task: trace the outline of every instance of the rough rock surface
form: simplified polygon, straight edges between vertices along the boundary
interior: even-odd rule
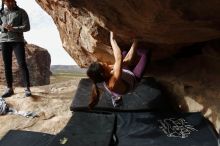
[[[219,64],[220,58],[219,42],[217,46],[214,45],[216,43],[209,43],[213,45],[207,45],[203,49],[199,49],[193,52],[195,53],[189,52],[183,56],[184,53],[174,56],[171,58],[166,59],[152,63],[149,67],[147,71],[149,76],[153,76],[157,78],[168,92],[168,96],[172,98],[171,99],[176,107],[178,106],[182,111],[198,112],[199,111],[203,113],[215,126],[219,132],[220,126],[220,72]]]
[[[72,115],[72,113],[69,108],[80,78],[75,78],[71,77],[66,78],[62,77],[62,81],[57,77],[51,77],[54,78],[50,85],[40,86],[31,87],[32,93],[33,95],[30,97],[24,97],[24,93],[23,88],[19,87],[14,88],[15,94],[11,97],[5,99],[8,104],[12,107],[18,111],[31,111],[36,113],[39,116],[35,118],[28,118],[16,115],[0,115],[0,139],[10,130],[23,130],[41,132],[45,133],[56,134],[61,131],[69,120]],[[0,85],[0,92],[4,91],[4,86]]]
[[[161,50],[154,53],[163,51],[163,55],[167,56],[178,50],[177,46],[190,43],[199,42],[215,39],[220,37],[220,2],[217,0],[211,0],[207,1],[203,0],[186,0],[184,1],[178,0],[111,0],[36,0],[44,10],[48,12],[51,16],[56,24],[59,31],[65,49],[74,59],[79,66],[87,66],[93,60],[112,61],[112,53],[109,41],[109,34],[108,30],[113,30],[118,36],[118,40],[123,40],[121,44],[129,44],[132,38],[137,37],[143,40],[143,41],[152,43],[156,45],[154,49]]]
[[[51,60],[50,55],[48,51],[35,45],[29,44],[27,44],[25,50],[26,48],[26,61],[28,66],[30,77],[30,81],[32,86],[46,85],[50,83],[50,77],[51,73],[50,70],[50,66]],[[17,61],[14,54],[13,55],[13,59],[12,63],[13,75],[14,82],[12,83],[16,86],[23,86],[23,82],[21,76],[21,74],[18,67]],[[0,84],[5,85],[4,66],[2,58],[2,55],[0,55]]]
[[[97,60],[109,62],[113,62],[112,51],[109,42],[109,30],[113,30],[117,35],[117,39],[121,46],[128,46],[131,42],[132,38],[137,37],[143,41],[142,47],[152,48],[152,64],[148,70],[149,75],[154,76],[163,83],[167,90],[171,92],[174,96],[178,106],[185,111],[200,111],[213,122],[219,130],[220,106],[219,108],[220,96],[220,79],[219,62],[220,58],[219,51],[220,44],[218,39],[220,38],[220,0],[211,0],[207,1],[203,0],[134,0],[36,0],[41,6],[53,19],[56,24],[60,34],[64,48],[81,67],[87,67],[93,61]],[[200,49],[202,53],[197,53],[193,55],[184,55],[185,50],[192,51],[196,49]]]

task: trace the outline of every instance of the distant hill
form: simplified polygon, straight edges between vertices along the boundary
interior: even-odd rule
[[[87,69],[85,68],[80,68],[79,66],[75,65],[51,65],[51,68],[50,69],[52,73],[61,73],[59,72],[66,73],[74,73],[85,74]]]

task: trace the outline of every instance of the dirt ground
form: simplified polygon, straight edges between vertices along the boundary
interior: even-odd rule
[[[70,76],[66,77],[58,76],[52,76],[50,85],[43,86],[39,86],[31,87],[32,95],[31,97],[24,97],[24,89],[21,87],[17,87],[14,89],[15,93],[12,97],[6,98],[6,102],[12,107],[19,111],[30,111],[35,112],[40,116],[33,118],[28,118],[17,115],[8,115],[0,116],[0,139],[10,130],[23,130],[41,132],[55,134],[62,130],[72,115],[72,113],[69,108],[81,77],[74,77]],[[4,85],[0,85],[0,93],[2,93],[4,89]]]

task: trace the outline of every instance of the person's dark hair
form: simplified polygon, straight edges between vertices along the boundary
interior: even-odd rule
[[[4,1],[6,0],[2,0],[0,11],[1,16],[2,15],[4,10]],[[15,6],[16,4],[15,10],[18,10],[20,8],[17,6],[17,2],[14,0],[15,2]],[[0,25],[2,25],[2,21],[0,19]]]
[[[2,2],[0,10],[0,14],[3,14],[4,8],[4,2],[8,0],[2,0]],[[17,4],[16,0],[12,0],[15,2],[15,10],[18,10],[19,8],[17,5]],[[0,21],[0,23],[1,23],[1,22]]]
[[[93,62],[95,63],[92,63],[89,67],[87,71],[87,75],[93,82],[94,83],[92,89],[92,93],[91,93],[89,105],[88,104],[89,109],[92,109],[99,101],[100,92],[97,86],[97,83],[101,83],[101,82],[105,81],[104,70],[101,64],[97,62]]]
[[[87,71],[87,76],[95,83],[99,83],[105,81],[104,70],[101,64],[97,62],[95,62],[91,64],[90,65]]]

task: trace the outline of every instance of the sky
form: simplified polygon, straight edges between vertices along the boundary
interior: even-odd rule
[[[71,58],[69,54],[66,52],[62,46],[61,40],[56,26],[54,23],[52,18],[34,1],[36,0],[17,0],[17,5],[22,8],[25,9],[29,16],[31,26],[31,30],[27,32],[23,33],[26,40],[29,44],[34,44],[43,48],[47,49],[50,54],[51,58],[51,65],[76,65],[75,61]]]

